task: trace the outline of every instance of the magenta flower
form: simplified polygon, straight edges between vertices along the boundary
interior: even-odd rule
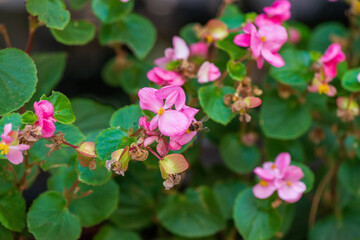
[[[332,97],[336,95],[337,91],[335,87],[329,84],[332,80],[332,79],[319,73],[316,73],[314,78],[310,86],[308,86],[308,91],[315,93],[317,92],[320,94],[325,94],[329,96],[330,97]],[[323,76],[323,80],[322,78]]]
[[[279,25],[288,20],[291,16],[290,7],[291,9],[291,4],[289,1],[285,0],[278,0],[273,3],[271,7],[265,7],[264,10],[265,14],[259,14],[255,20],[255,24],[259,27],[266,25],[276,24]]]
[[[172,61],[179,60],[187,60],[190,54],[190,50],[185,41],[181,38],[177,36],[174,36],[172,42],[173,40],[173,48],[169,48],[165,49],[165,56],[157,59],[154,62],[157,66],[163,69],[166,69],[166,65]]]
[[[324,70],[325,75],[332,79],[336,76],[337,72],[336,68],[337,64],[345,60],[346,57],[341,48],[340,44],[336,43],[332,43],[325,52],[325,54],[321,57],[320,62],[322,62]]]
[[[285,65],[285,63],[281,56],[277,53],[285,42],[287,41],[287,33],[285,28],[279,25],[267,25],[260,27],[258,31],[253,24],[249,23],[243,29],[245,33],[237,35],[234,40],[235,44],[242,47],[250,47],[253,57],[257,60],[257,64],[258,68],[262,68],[265,59],[267,61],[272,65],[276,67],[281,67]]]
[[[190,56],[199,56],[205,58],[207,58],[208,54],[208,45],[206,43],[202,42],[198,42],[190,45]]]
[[[141,109],[151,111],[156,114],[151,121],[149,129],[152,131],[158,127],[161,133],[166,136],[174,136],[183,134],[188,128],[191,122],[191,121],[185,114],[180,111],[185,105],[186,97],[184,91],[181,87],[177,86],[168,86],[162,88],[159,90],[152,88],[143,88],[139,90],[138,95],[140,99],[140,105]],[[171,109],[174,105],[175,110]]]
[[[23,158],[22,151],[29,150],[30,146],[23,144],[19,144],[19,142],[17,138],[18,136],[18,132],[16,131],[12,131],[12,125],[11,123],[4,125],[4,133],[0,135],[2,140],[0,143],[0,154],[3,155],[5,154],[8,160],[13,164],[17,165],[23,162]]]
[[[56,119],[53,117],[54,113],[54,108],[52,104],[48,101],[44,100],[40,100],[39,102],[35,102],[34,105],[35,114],[36,114],[38,118],[38,122],[37,120],[34,125],[38,125],[42,128],[42,132],[43,138],[47,138],[52,137],[55,131],[55,125]]]
[[[147,78],[148,76],[149,80],[161,86],[175,85],[180,86],[181,86],[185,83],[185,79],[181,77],[183,76],[177,72],[164,70],[158,67],[155,67],[147,73]]]
[[[220,77],[221,76],[221,72],[220,71],[214,64],[207,61],[203,63],[199,69],[197,74],[199,83],[205,83],[214,81]]]
[[[270,197],[277,190],[279,198],[285,201],[290,203],[298,201],[301,198],[302,194],[306,189],[305,183],[300,182],[304,175],[300,167],[290,165],[291,158],[289,153],[280,153],[276,158],[274,163],[270,162],[265,162],[262,168],[258,167],[254,169],[254,173],[260,178],[260,182],[253,187],[253,192],[255,196],[260,199],[264,199]]]

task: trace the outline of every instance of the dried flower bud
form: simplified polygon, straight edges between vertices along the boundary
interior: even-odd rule
[[[318,127],[316,128],[314,128],[309,134],[309,138],[313,143],[318,144],[325,139],[326,136],[324,130],[322,128]]]
[[[135,148],[129,152],[129,154],[132,160],[140,161],[144,161],[148,158],[149,152],[146,150],[139,147],[134,143],[132,143],[131,146],[131,148]]]
[[[251,116],[249,114],[245,113],[241,114],[240,115],[239,119],[242,123],[242,121],[250,122],[251,120]]]
[[[97,166],[96,165],[96,160],[94,159],[90,161],[89,165],[89,169],[91,170],[95,170]]]
[[[244,134],[242,137],[242,142],[244,145],[249,147],[254,145],[258,139],[258,134],[254,132],[249,132],[251,133]]]
[[[95,148],[95,144],[92,142],[85,142],[81,144],[80,145],[77,149],[76,147],[76,149],[79,162],[82,167],[89,167],[91,161],[93,161],[96,157]]]
[[[124,176],[125,175],[125,171],[128,169],[128,165],[130,160],[129,155],[129,148],[127,145],[124,149],[120,149],[115,151],[111,154],[111,160],[108,160],[104,163],[109,172],[111,168],[116,174]]]
[[[61,145],[65,140],[64,138],[65,134],[61,132],[59,132],[55,134],[50,138],[49,138],[52,142],[53,143],[49,144],[44,145],[49,148],[51,148],[50,149],[47,155],[48,157],[52,154],[51,153],[60,149],[61,149]]]
[[[233,101],[233,94],[228,94],[224,95],[223,99],[223,103],[227,106],[229,106]]]
[[[24,144],[32,146],[35,142],[42,138],[42,129],[40,126],[36,125],[26,125],[24,129],[19,133],[19,140],[20,144]]]
[[[169,190],[180,183],[182,179],[181,174],[171,174],[169,175],[168,175],[166,180],[163,183],[164,188],[165,186],[165,190]]]

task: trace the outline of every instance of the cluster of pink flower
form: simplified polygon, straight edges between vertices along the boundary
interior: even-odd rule
[[[173,48],[167,48],[165,51],[165,56],[157,59],[154,62],[156,66],[148,72],[147,76],[149,80],[161,86],[165,86],[172,85],[182,86],[186,81],[186,76],[189,75],[192,77],[193,71],[197,71],[197,75],[193,77],[197,77],[199,83],[204,83],[214,81],[219,78],[221,74],[218,68],[214,64],[207,61],[203,62],[198,70],[189,63],[188,61],[190,57],[201,57],[202,59],[206,59],[208,55],[208,45],[204,42],[200,42],[193,44],[189,47],[183,39],[177,36],[173,36]],[[181,61],[178,63],[184,65],[185,73],[180,70],[176,70],[167,71],[167,65],[174,61]]]
[[[341,48],[340,44],[336,43],[332,43],[328,48],[318,62],[319,67],[318,67],[313,80],[311,84],[307,89],[311,92],[317,92],[320,94],[325,94],[331,97],[335,96],[337,92],[336,88],[329,84],[337,75],[337,66],[340,62],[345,61],[346,57]]]
[[[139,119],[139,125],[143,127],[147,136],[144,142],[144,148],[156,141],[158,143],[157,148],[157,152],[162,156],[166,156],[170,149],[175,151],[180,150],[183,145],[191,141],[192,138],[196,135],[196,131],[190,131],[189,128],[192,123],[196,122],[194,116],[197,114],[198,110],[185,105],[186,98],[184,90],[178,86],[167,86],[158,90],[153,88],[143,88],[138,93],[141,109],[150,111],[156,114],[151,120],[148,120],[146,116]],[[169,140],[165,137],[170,137],[170,142]]]
[[[291,14],[290,11],[291,4],[286,0],[279,0],[274,2],[272,6],[264,8],[265,14],[260,14],[256,17],[255,22],[256,26],[252,23],[248,23],[243,29],[244,33],[237,35],[234,40],[235,44],[242,47],[250,47],[253,58],[257,60],[257,64],[258,68],[262,68],[265,60],[275,67],[281,67],[285,65],[284,61],[278,53],[284,43],[287,41],[288,37],[286,29],[280,24],[289,19]]]
[[[260,199],[264,199],[269,197],[276,191],[277,191],[279,198],[287,202],[292,203],[298,201],[301,197],[306,188],[305,184],[300,181],[304,176],[303,171],[299,167],[290,165],[291,157],[289,153],[280,153],[276,158],[274,163],[272,162],[265,162],[262,168],[258,167],[254,169],[254,173],[260,178],[260,182],[253,187],[253,192],[255,196]]]

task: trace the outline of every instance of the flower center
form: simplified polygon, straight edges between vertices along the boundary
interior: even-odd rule
[[[271,167],[274,171],[276,169],[276,165],[274,164],[273,163]]]
[[[190,129],[188,128],[186,131],[186,133],[191,133]]]
[[[265,42],[266,41],[266,37],[265,36],[261,36],[260,38],[262,42]]]
[[[327,94],[330,90],[329,85],[324,83],[322,83],[318,88],[318,93],[320,94],[324,93]]]
[[[264,180],[261,180],[259,184],[264,187],[268,186],[268,182]]]
[[[9,151],[9,147],[4,143],[0,143],[0,154],[2,155],[6,154],[4,155],[7,155]]]
[[[292,182],[291,181],[287,181],[286,184],[286,185],[290,187],[291,185],[292,187]]]
[[[210,35],[206,35],[205,40],[208,44],[209,42],[209,44],[214,42],[214,40],[212,36]]]
[[[159,115],[161,116],[165,111],[166,110],[161,107],[158,112]]]

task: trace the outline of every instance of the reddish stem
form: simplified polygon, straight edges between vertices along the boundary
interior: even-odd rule
[[[64,140],[62,143],[71,147],[75,149],[79,148],[78,147],[78,146],[73,145],[69,143]]]
[[[151,149],[151,147],[146,148],[156,157],[160,160],[163,160],[160,156]]]

